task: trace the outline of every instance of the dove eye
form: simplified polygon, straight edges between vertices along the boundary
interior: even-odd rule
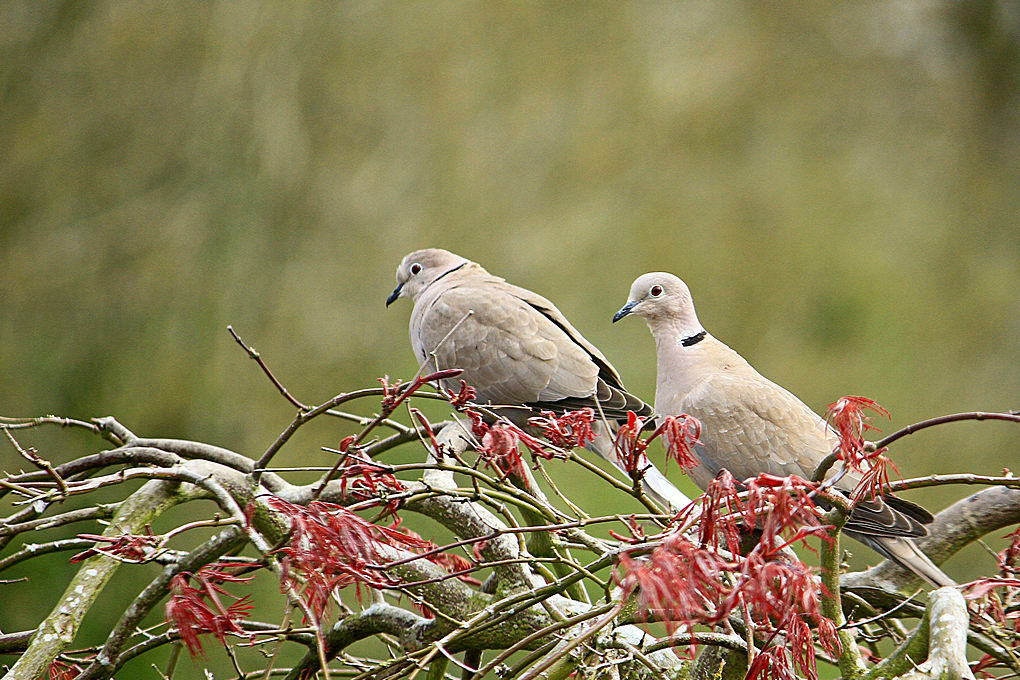
[[[419,274],[423,268],[420,263],[414,263],[410,266],[409,271],[412,276]]]
[[[662,286],[658,285],[653,285],[650,289],[649,293],[651,297],[659,297],[663,292]]]

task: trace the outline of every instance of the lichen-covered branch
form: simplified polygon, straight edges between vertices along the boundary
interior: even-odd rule
[[[50,614],[41,622],[29,647],[19,658],[4,680],[33,680],[47,672],[54,659],[72,642],[84,617],[121,564],[118,560],[99,554],[85,560]],[[156,517],[172,506],[195,496],[195,491],[174,482],[155,480],[145,484],[122,503],[104,534],[108,536],[139,532]]]
[[[956,588],[944,587],[932,592],[924,619],[913,635],[884,662],[875,666],[867,677],[871,679],[894,677],[900,680],[974,680],[974,675],[968,665],[966,646],[969,621],[965,600]]]

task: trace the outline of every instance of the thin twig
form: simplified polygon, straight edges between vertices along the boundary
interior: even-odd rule
[[[876,442],[866,444],[865,451],[875,451],[887,447],[893,442],[903,437],[933,426],[953,422],[968,420],[1000,420],[1012,422],[1020,422],[1020,412],[1015,411],[1003,412],[987,412],[974,411],[941,416],[925,420],[905,427]]]
[[[890,492],[934,486],[957,484],[999,486],[1020,488],[1020,477],[1006,476],[986,476],[967,473],[959,473],[957,474],[931,475],[926,477],[913,478],[891,482],[888,487]]]
[[[25,449],[21,446],[12,433],[9,428],[3,428],[4,433],[21,456],[47,473],[56,483],[62,494],[66,496],[67,486],[65,480],[54,470],[50,462],[40,457],[34,448]]]
[[[250,358],[255,360],[264,373],[281,394],[293,405],[300,410],[305,411],[310,410],[310,407],[297,400],[283,385],[275,376],[265,363],[260,354],[254,347],[246,345],[235,331],[232,325],[228,325],[227,330],[238,344],[245,350]]]

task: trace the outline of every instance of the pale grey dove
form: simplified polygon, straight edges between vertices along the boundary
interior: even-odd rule
[[[831,427],[793,394],[762,376],[736,352],[706,332],[697,317],[689,289],[681,279],[669,273],[656,272],[642,275],[631,286],[628,302],[612,317],[614,322],[631,314],[645,319],[654,338],[657,352],[657,379],[655,410],[658,415],[690,414],[702,422],[700,444],[694,448],[700,464],[688,472],[693,480],[703,490],[721,469],[726,468],[738,481],[764,472],[779,476],[796,475],[809,480],[820,462],[835,449],[837,438]],[[845,526],[845,532],[935,585],[956,585],[909,538],[928,534],[924,525],[932,520],[932,515],[918,505],[890,495],[859,503]],[[849,473],[838,482],[839,489],[852,491],[860,478]]]
[[[619,375],[600,351],[583,337],[550,301],[532,292],[510,284],[471,261],[442,249],[423,249],[405,256],[396,271],[397,286],[386,302],[387,306],[403,295],[415,303],[409,323],[412,348],[419,364],[434,369],[461,368],[464,373],[445,382],[444,387],[457,391],[461,378],[476,390],[478,403],[511,408],[493,409],[521,426],[543,409],[558,413],[590,407],[612,424],[626,419],[628,410],[646,417],[652,413],[649,406],[625,390]],[[659,502],[680,509],[691,501],[653,466],[644,471],[643,484],[645,491]],[[607,432],[600,422],[592,428],[598,436],[586,447],[622,469],[615,455],[612,432]]]

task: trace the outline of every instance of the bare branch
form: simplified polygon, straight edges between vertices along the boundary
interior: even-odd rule
[[[310,408],[293,397],[290,393],[275,376],[268,367],[254,347],[246,345],[235,331],[232,325],[228,325],[227,330],[238,344],[245,350],[250,358],[256,361],[259,366],[272,383],[290,403],[302,411],[306,411]]]
[[[910,425],[901,429],[874,443],[869,443],[866,448],[872,451],[884,448],[900,438],[930,427],[947,423],[968,420],[999,420],[1020,423],[1020,413],[1015,411],[1003,412],[985,412],[973,411],[942,416],[933,418]]]
[[[66,492],[66,484],[64,480],[53,468],[50,462],[39,456],[35,449],[31,448],[26,450],[19,443],[9,428],[3,428],[4,433],[8,439],[21,456],[44,471],[50,477],[54,480],[61,492]]]

